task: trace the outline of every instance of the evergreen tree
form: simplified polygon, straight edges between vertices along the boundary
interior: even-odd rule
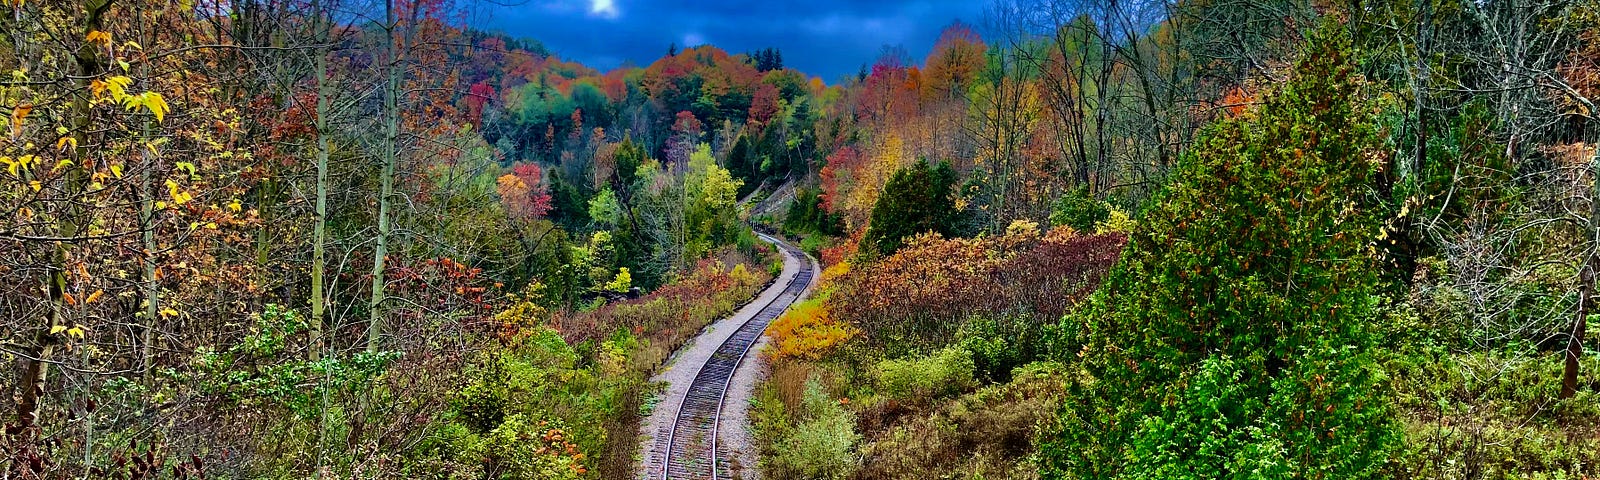
[[[942,162],[936,167],[932,167],[923,159],[910,166],[897,170],[885,185],[884,191],[872,208],[869,225],[860,247],[863,254],[884,257],[891,255],[903,245],[903,238],[931,231],[950,236],[956,234],[957,214],[952,193],[957,177],[948,162]]]
[[[1062,409],[1058,430],[1042,439],[1043,476],[1051,478],[1378,478],[1400,438],[1383,392],[1383,378],[1369,354],[1374,342],[1364,323],[1371,313],[1378,276],[1372,249],[1379,227],[1371,184],[1381,146],[1348,61],[1342,35],[1325,31],[1292,74],[1292,81],[1253,114],[1223,121],[1206,131],[1172,177],[1180,180],[1157,198],[1131,239],[1123,258],[1086,309],[1063,319],[1062,330],[1082,334],[1059,353],[1081,360],[1090,379],[1079,383]]]

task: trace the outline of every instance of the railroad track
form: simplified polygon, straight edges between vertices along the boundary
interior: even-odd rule
[[[718,455],[717,434],[726,395],[735,371],[769,324],[783,313],[809,286],[815,273],[813,265],[802,251],[772,237],[760,235],[778,246],[785,256],[798,259],[801,267],[782,292],[725,340],[699,369],[679,407],[671,429],[668,433],[666,457],[658,478],[662,480],[718,480],[731,478]]]

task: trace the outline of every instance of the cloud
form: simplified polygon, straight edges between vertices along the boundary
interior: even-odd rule
[[[474,23],[482,28],[538,40],[564,58],[579,61],[604,71],[630,61],[644,66],[665,54],[672,43],[684,47],[710,42],[734,54],[770,47],[781,49],[786,65],[833,81],[873,61],[883,45],[903,45],[914,58],[920,60],[935,43],[942,28],[957,19],[978,25],[987,2],[976,0],[822,0],[752,2],[744,0],[534,0],[546,2],[543,9],[531,5],[490,7]],[[565,4],[563,8],[548,8],[551,3]]]
[[[614,0],[591,0],[590,15],[607,19],[616,19],[620,16],[620,12],[616,6]]]

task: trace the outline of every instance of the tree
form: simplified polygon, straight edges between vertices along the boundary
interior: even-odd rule
[[[1370,187],[1380,143],[1345,50],[1349,42],[1326,26],[1284,87],[1253,115],[1223,121],[1210,128],[1178,166],[1177,182],[1161,195],[1132,236],[1123,258],[1086,309],[1063,318],[1063,331],[1080,333],[1059,353],[1081,357],[1090,380],[1074,387],[1074,396],[1062,407],[1060,429],[1043,445],[1046,477],[1114,478],[1378,478],[1400,439],[1371,352],[1375,344],[1368,325],[1377,283],[1375,259],[1369,249],[1379,229]]]
[[[886,184],[882,194],[872,208],[871,219],[861,245],[862,253],[872,256],[886,257],[899,249],[905,238],[924,232],[934,232],[947,236],[955,236],[958,215],[952,195],[956,175],[946,161],[931,169],[926,160],[919,160],[908,167],[896,171]]]

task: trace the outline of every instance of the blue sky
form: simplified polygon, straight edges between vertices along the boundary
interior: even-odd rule
[[[935,41],[943,27],[956,20],[981,26],[988,1],[830,0],[781,1],[687,0],[497,0],[487,0],[478,6],[469,21],[480,28],[538,40],[563,58],[578,61],[605,71],[629,61],[643,66],[666,53],[669,45],[692,46],[709,42],[735,54],[773,46],[782,50],[785,65],[833,82],[843,75],[855,74],[862,64],[870,64],[884,45],[901,45],[919,62]]]

